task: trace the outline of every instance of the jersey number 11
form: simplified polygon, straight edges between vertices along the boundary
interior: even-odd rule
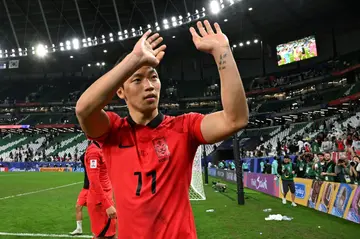
[[[148,177],[152,176],[152,181],[151,186],[152,194],[155,194],[156,192],[156,171],[152,171],[148,173],[146,173],[147,178]],[[140,172],[134,172],[134,175],[137,176],[138,176],[138,183],[136,191],[136,196],[140,196],[140,194],[142,187],[142,173]]]

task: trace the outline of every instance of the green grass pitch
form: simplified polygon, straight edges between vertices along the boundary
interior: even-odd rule
[[[196,222],[198,239],[231,239],[282,238],[287,239],[302,238],[321,239],[358,238],[360,234],[360,225],[300,206],[293,208],[288,204],[283,206],[280,200],[267,195],[249,190],[245,191],[247,197],[245,206],[238,206],[236,200],[236,185],[228,184],[229,188],[228,192],[224,193],[215,192],[210,185],[205,186],[206,201],[193,201],[192,204]],[[23,172],[19,173],[0,173],[0,180],[0,239],[27,238],[5,235],[1,233],[33,233],[64,235],[75,229],[74,209],[77,196],[82,186],[83,175],[79,173],[54,173]],[[263,220],[270,214],[262,211],[266,208],[272,208],[272,214],[280,214],[294,217],[293,221],[276,222]],[[84,234],[90,235],[89,220],[85,208],[83,226]],[[215,209],[213,213],[206,213],[207,209]]]

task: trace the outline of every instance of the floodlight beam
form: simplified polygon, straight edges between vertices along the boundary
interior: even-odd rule
[[[13,24],[9,10],[7,5],[6,0],[3,0],[3,2],[7,15],[9,21],[14,37],[17,47],[17,48],[21,48],[20,47],[17,36],[15,29],[13,25]]]
[[[119,16],[116,2],[117,1],[113,0],[114,10],[115,10],[116,18],[118,25],[119,30],[121,33],[122,29]]]
[[[74,0],[74,1],[78,15],[80,23],[84,38],[86,38],[86,35],[82,19],[81,12],[80,14],[80,9],[79,9],[77,0]]]
[[[44,11],[42,5],[41,0],[38,0],[39,5],[43,19],[48,36],[49,40],[49,41],[51,45],[53,44],[50,32],[48,26],[45,14],[44,15]]]
[[[185,11],[185,12],[189,12],[187,6],[186,0],[183,0]]]
[[[156,14],[156,9],[154,1],[155,0],[151,0],[153,11],[154,17],[156,22],[158,22],[157,13]]]

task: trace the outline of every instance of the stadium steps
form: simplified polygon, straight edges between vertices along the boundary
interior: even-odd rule
[[[14,154],[16,149],[17,148],[21,146],[23,147],[27,144],[33,141],[35,139],[31,137],[23,137],[6,145],[0,147],[7,147],[3,150],[0,150],[0,157],[4,159],[5,159],[11,154],[9,153],[13,151],[13,155]]]
[[[76,134],[70,133],[72,134],[63,134],[61,138],[56,138],[54,142],[52,142],[51,146],[46,149],[45,151],[45,155],[47,156],[51,155],[55,155],[63,150],[68,147],[69,144],[83,135],[84,134]],[[56,146],[59,141],[60,145],[59,148],[56,148]]]
[[[339,123],[337,122],[334,123],[334,126],[339,129],[341,129],[343,124],[344,127],[346,127],[348,123],[349,124],[353,127],[356,128],[359,124],[359,119],[358,121],[357,117],[360,117],[360,112],[357,112],[359,113],[355,113],[357,114],[353,116],[349,118],[348,118],[344,121]]]
[[[275,134],[267,141],[263,144],[266,149],[269,144],[270,144],[272,149],[276,149],[277,143],[278,140],[282,141],[284,138],[288,136],[290,131],[292,130],[294,126],[292,125],[290,125],[289,128],[288,128],[284,130],[279,132],[280,133]]]
[[[19,135],[13,135],[10,137],[4,137],[0,142],[0,154],[3,151],[7,150],[7,148],[8,148],[15,144],[20,143],[26,139],[27,137]]]
[[[84,153],[88,145],[88,141],[84,135],[78,138],[78,139],[67,145],[67,147],[61,151],[59,151],[59,155],[61,156],[65,154],[67,155],[68,154],[74,155],[77,148],[78,154],[79,155],[80,155]]]

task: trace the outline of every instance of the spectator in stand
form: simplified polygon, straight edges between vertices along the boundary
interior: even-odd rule
[[[358,176],[359,176],[357,171],[356,169],[358,165],[355,161],[353,161],[349,163],[349,165],[348,170],[349,168],[350,183],[354,184],[355,182],[357,185],[358,181]]]
[[[307,154],[305,152],[305,154],[298,156],[296,160],[296,173],[297,177],[304,178],[305,176],[305,169],[306,165],[304,161],[305,158]]]
[[[304,143],[300,137],[297,144],[298,148],[298,152],[301,153],[302,153],[304,145]]]
[[[324,181],[334,182],[337,175],[335,172],[335,163],[331,160],[331,156],[330,153],[325,153],[324,156],[325,161],[325,165],[323,167],[323,172],[320,174],[325,177],[325,179]]]
[[[351,183],[350,175],[350,171],[346,164],[346,163],[345,159],[341,158],[338,161],[336,167],[335,165],[336,182],[343,183]]]
[[[360,160],[358,156],[354,156],[353,158],[353,162],[355,162],[356,166],[355,164],[355,169],[357,173],[357,177],[358,176],[356,181],[359,183],[360,181]]]
[[[331,152],[335,151],[334,143],[331,141],[326,137],[322,143],[321,144],[321,151],[324,152]]]
[[[271,174],[272,168],[271,163],[270,165],[269,159],[266,159],[266,161],[264,169],[264,173],[267,174]]]
[[[359,153],[360,151],[360,141],[358,136],[356,134],[355,136],[354,134],[353,139],[351,147],[352,151],[352,155],[356,155],[358,151]]]
[[[315,179],[318,180],[322,181],[326,178],[321,174],[324,172],[323,170],[325,166],[324,154],[323,153],[319,153],[318,155],[317,153],[318,160],[319,158],[318,162],[314,163],[313,168],[315,172]]]
[[[244,172],[249,172],[249,164],[244,160],[242,160],[242,168]]]
[[[270,172],[274,175],[277,175],[278,173],[277,171],[280,160],[281,160],[280,157],[276,156],[278,157],[275,157],[272,163],[272,172]]]
[[[263,173],[264,173],[265,164],[263,160],[264,159],[260,159],[260,172]]]
[[[352,135],[350,134],[348,134],[346,139],[344,140],[344,144],[346,148],[347,153],[348,152],[352,152],[351,149],[353,141],[352,139]]]
[[[337,142],[336,140],[337,147],[337,151],[342,152],[346,151],[345,150],[344,140],[341,139],[343,138],[338,138]]]
[[[315,179],[316,173],[315,175],[314,165],[313,158],[314,160],[314,155],[311,153],[309,153],[305,155],[305,172],[304,177],[307,178],[311,179]]]

